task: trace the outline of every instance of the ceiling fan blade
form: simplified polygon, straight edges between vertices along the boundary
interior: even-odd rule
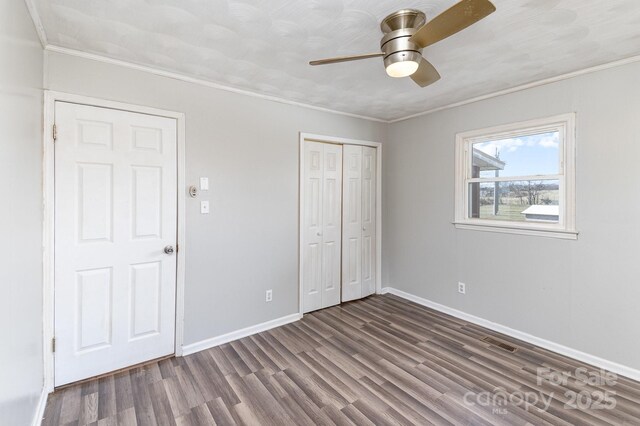
[[[384,53],[380,52],[381,53],[374,53],[358,55],[348,56],[343,56],[337,57],[318,60],[310,61],[309,64],[313,66],[318,65],[330,64],[335,63],[351,61],[366,59],[384,56]]]
[[[466,28],[484,18],[492,13],[496,10],[495,6],[488,0],[462,0],[422,26],[416,32],[410,39],[411,42],[415,43],[422,48],[429,46],[454,34]]]
[[[441,78],[440,75],[433,65],[425,59],[423,57],[417,70],[417,71],[410,76],[413,81],[421,87],[425,87],[437,81]]]

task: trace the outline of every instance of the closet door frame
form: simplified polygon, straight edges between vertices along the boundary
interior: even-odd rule
[[[305,162],[305,142],[316,142],[346,145],[356,145],[372,147],[376,149],[376,230],[375,234],[376,244],[376,288],[375,293],[380,294],[382,289],[381,282],[382,226],[382,210],[381,206],[382,194],[382,146],[381,142],[360,140],[321,135],[301,132],[299,136],[299,198],[298,202],[299,208],[299,262],[298,266],[299,270],[299,314],[303,315],[303,259],[303,227],[305,191],[304,188],[305,172],[304,168]]]

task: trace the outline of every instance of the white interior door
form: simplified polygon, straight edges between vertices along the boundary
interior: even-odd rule
[[[362,164],[363,146],[343,145],[344,158],[343,185],[343,239],[342,244],[343,248],[342,255],[342,302],[362,298]]]
[[[58,386],[174,353],[176,268],[176,256],[164,247],[177,245],[177,145],[176,120],[172,119],[117,110],[59,102],[55,103],[55,120],[58,134],[55,147],[55,385]]]
[[[340,303],[341,224],[342,186],[342,146],[316,142],[305,142],[304,147],[304,181],[303,254],[302,266],[303,270],[303,313],[335,305]]]
[[[376,289],[376,179],[376,175],[377,165],[375,148],[364,146],[362,158],[362,273],[361,277],[362,283],[362,297],[374,294]]]

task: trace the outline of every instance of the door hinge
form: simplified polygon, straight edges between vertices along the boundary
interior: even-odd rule
[[[176,253],[179,251],[179,246],[180,245],[176,244],[176,251],[175,249]]]
[[[57,128],[56,124],[53,124],[52,135],[54,143],[57,139]]]
[[[56,341],[55,337],[53,338],[52,339],[52,352],[55,353],[56,349]]]

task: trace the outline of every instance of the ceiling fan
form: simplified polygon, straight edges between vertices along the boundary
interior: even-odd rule
[[[320,65],[380,57],[384,57],[383,61],[387,74],[392,77],[409,77],[421,87],[425,87],[441,79],[438,71],[422,55],[422,49],[448,37],[470,26],[494,12],[497,8],[488,0],[462,0],[428,22],[424,13],[414,9],[405,9],[392,13],[381,21],[381,29],[384,35],[380,43],[381,52],[359,55],[338,57],[312,61],[309,65]]]

